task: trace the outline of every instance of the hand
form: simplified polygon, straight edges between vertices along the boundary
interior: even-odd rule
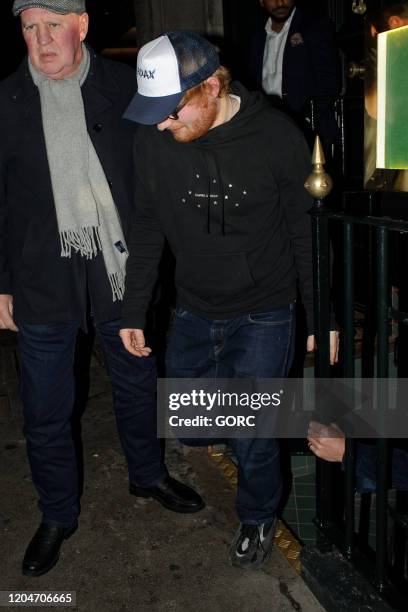
[[[338,362],[339,342],[339,332],[332,330],[330,333],[330,364],[333,365]],[[314,335],[310,335],[307,339],[307,352],[312,352],[316,350],[316,344]]]
[[[332,423],[328,426],[313,421],[309,424],[308,435],[309,449],[318,457],[327,461],[334,462],[341,462],[343,459],[345,451],[345,441],[344,434],[342,431],[336,424]]]
[[[133,355],[137,357],[145,357],[149,356],[151,352],[151,348],[145,346],[145,338],[144,333],[142,329],[121,329],[119,333],[125,348]]]
[[[6,329],[17,332],[18,330],[13,319],[13,299],[12,295],[6,294],[0,294],[0,329]]]

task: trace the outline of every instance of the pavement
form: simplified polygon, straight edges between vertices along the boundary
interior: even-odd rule
[[[167,511],[154,501],[138,499],[128,494],[127,469],[117,436],[109,382],[95,357],[92,362],[89,400],[82,421],[84,468],[84,489],[79,529],[63,546],[59,563],[46,576],[31,578],[21,576],[21,561],[27,544],[37,527],[40,517],[25,450],[20,409],[9,410],[5,402],[0,402],[0,591],[76,591],[76,606],[69,608],[86,612],[118,612],[122,611],[151,612],[323,612],[322,608],[302,580],[279,550],[275,549],[270,559],[261,570],[249,571],[229,566],[228,548],[237,525],[234,509],[234,487],[222,474],[203,448],[188,448],[173,440],[167,443],[166,462],[172,475],[194,486],[206,500],[206,508],[197,514],[183,515]],[[36,606],[36,610],[50,609]]]

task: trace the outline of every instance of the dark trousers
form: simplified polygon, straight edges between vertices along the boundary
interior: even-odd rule
[[[71,426],[75,393],[73,367],[76,338],[79,326],[77,321],[39,325],[19,324],[19,344],[21,359],[21,388],[28,455],[34,484],[39,494],[39,506],[45,522],[68,526],[75,522],[79,513],[79,496],[78,469]],[[130,482],[142,486],[153,486],[167,474],[162,457],[160,442],[156,435],[156,368],[154,358],[135,358],[124,349],[119,334],[119,321],[96,324],[96,331],[102,345],[113,390],[114,406],[119,436],[128,465]]]
[[[295,326],[295,304],[268,312],[252,314],[225,320],[211,320],[199,317],[185,310],[177,309],[170,337],[166,361],[168,378],[281,378],[287,376],[293,358]],[[234,451],[238,460],[238,486],[236,504],[237,514],[242,523],[259,524],[273,520],[280,499],[282,487],[278,442],[273,439],[229,439],[228,443]]]

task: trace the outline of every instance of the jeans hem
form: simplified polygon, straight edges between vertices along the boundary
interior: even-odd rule
[[[158,485],[168,476],[169,476],[167,469],[164,469],[162,473],[152,481],[151,482],[150,480],[148,484],[143,483],[142,485],[141,483],[136,481],[138,479],[132,479],[129,475],[129,483],[134,486],[144,488],[150,488],[154,487]]]
[[[275,514],[272,518],[268,517],[260,520],[254,520],[248,519],[250,520],[244,520],[243,521],[241,517],[238,517],[240,521],[241,524],[252,525],[261,526],[259,525],[267,524],[271,523],[275,521],[277,517]]]
[[[74,521],[67,523],[68,522],[63,522],[57,521],[43,517],[41,522],[44,524],[51,526],[54,526],[67,529],[77,527],[78,523],[78,521],[76,518]]]

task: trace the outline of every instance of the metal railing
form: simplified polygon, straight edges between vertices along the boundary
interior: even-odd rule
[[[391,234],[408,235],[408,222],[368,215],[358,216],[330,211],[325,205],[323,200],[316,200],[312,213],[313,241],[315,268],[314,288],[316,337],[318,349],[315,362],[315,374],[317,378],[330,377],[329,352],[330,299],[331,273],[329,243],[329,228],[335,226],[342,235],[343,264],[342,345],[342,363],[343,377],[355,378],[355,290],[356,280],[355,241],[356,228],[365,227],[373,247],[368,254],[375,260],[368,263],[375,268],[371,280],[375,285],[370,293],[373,304],[366,304],[366,310],[375,308],[375,341],[370,341],[367,356],[376,362],[376,378],[381,379],[389,377],[389,327],[391,319],[397,319],[401,327],[408,322],[408,315],[391,307],[389,274],[390,266],[389,244]],[[398,600],[408,587],[407,574],[406,536],[408,523],[406,515],[400,515],[394,511],[389,512],[389,472],[390,446],[388,440],[379,438],[376,442],[377,450],[375,544],[362,564],[359,533],[355,530],[355,440],[347,439],[344,461],[344,477],[343,508],[339,521],[338,496],[333,493],[333,465],[323,461],[317,461],[316,509],[318,529],[332,542],[336,544],[346,558],[360,569],[364,566],[364,572],[380,594],[391,601]],[[388,553],[388,522],[390,518],[405,536],[404,548],[405,552],[405,576],[399,577],[398,584],[394,582],[394,569]],[[368,197],[362,192],[360,197]]]

